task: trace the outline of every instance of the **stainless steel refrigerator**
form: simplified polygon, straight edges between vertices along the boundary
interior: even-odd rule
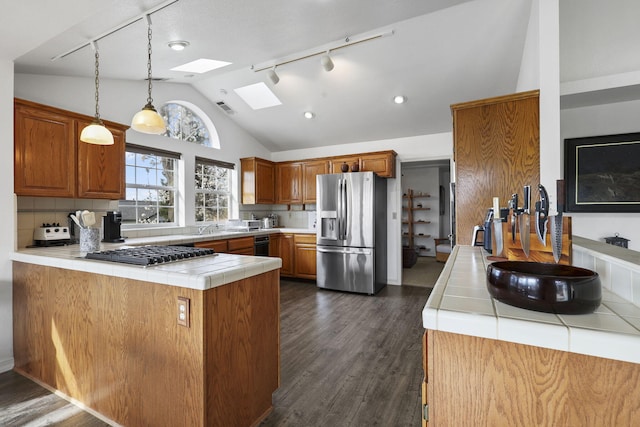
[[[387,278],[386,181],[371,172],[357,172],[353,173],[317,175],[317,226],[317,286],[322,288],[368,294],[373,295],[385,286]]]

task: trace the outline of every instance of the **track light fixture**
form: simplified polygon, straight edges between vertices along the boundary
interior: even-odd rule
[[[252,65],[250,69],[256,72],[267,70],[267,77],[271,80],[274,85],[279,82],[279,78],[275,72],[276,67],[309,58],[315,56],[321,55],[320,62],[325,71],[329,72],[334,69],[334,63],[329,54],[332,51],[357,44],[388,36],[393,35],[395,31],[391,30],[386,32],[371,36],[358,40],[353,41],[351,37],[347,37],[344,39],[344,43],[337,44],[329,49],[307,54],[267,66],[257,67]]]
[[[113,135],[104,125],[100,118],[99,109],[99,56],[97,42],[93,41],[92,40],[91,45],[94,51],[95,59],[95,117],[91,124],[87,126],[81,131],[80,140],[87,143],[98,145],[114,145],[114,140]]]
[[[267,72],[267,76],[271,82],[275,85],[278,84],[278,83],[280,79],[275,70],[275,65],[273,68],[268,70]]]
[[[329,55],[329,51],[327,51],[326,54],[322,55],[320,60],[321,64],[325,71],[329,72],[334,69],[334,64],[330,56]]]

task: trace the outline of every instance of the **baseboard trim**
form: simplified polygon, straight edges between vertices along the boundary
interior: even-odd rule
[[[13,369],[15,364],[14,358],[12,357],[13,358],[3,359],[5,360],[0,360],[0,373],[9,371]]]

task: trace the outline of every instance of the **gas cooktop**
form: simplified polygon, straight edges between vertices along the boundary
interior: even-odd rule
[[[87,253],[86,258],[91,259],[146,266],[164,263],[187,260],[192,258],[206,256],[215,254],[214,250],[206,248],[187,247],[177,246],[152,246],[147,246],[135,247]]]

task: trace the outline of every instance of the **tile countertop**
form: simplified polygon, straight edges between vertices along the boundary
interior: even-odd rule
[[[15,261],[138,280],[160,283],[168,285],[204,290],[280,268],[282,263],[280,258],[275,258],[227,254],[222,253],[211,256],[147,267],[94,260],[87,260],[79,250],[79,244],[59,247],[35,248],[23,248],[12,253],[11,259]],[[192,234],[145,237],[128,239],[123,244],[101,243],[101,250],[107,250],[133,246],[186,244],[195,242],[279,233],[315,234],[315,230],[287,228],[278,228],[247,232],[236,232],[218,231],[201,235]]]
[[[581,315],[559,315],[526,310],[508,305],[491,298],[486,286],[486,268],[489,263],[482,248],[469,246],[455,246],[422,312],[423,328],[524,344],[640,364],[640,308],[604,288],[602,304],[594,313]]]

